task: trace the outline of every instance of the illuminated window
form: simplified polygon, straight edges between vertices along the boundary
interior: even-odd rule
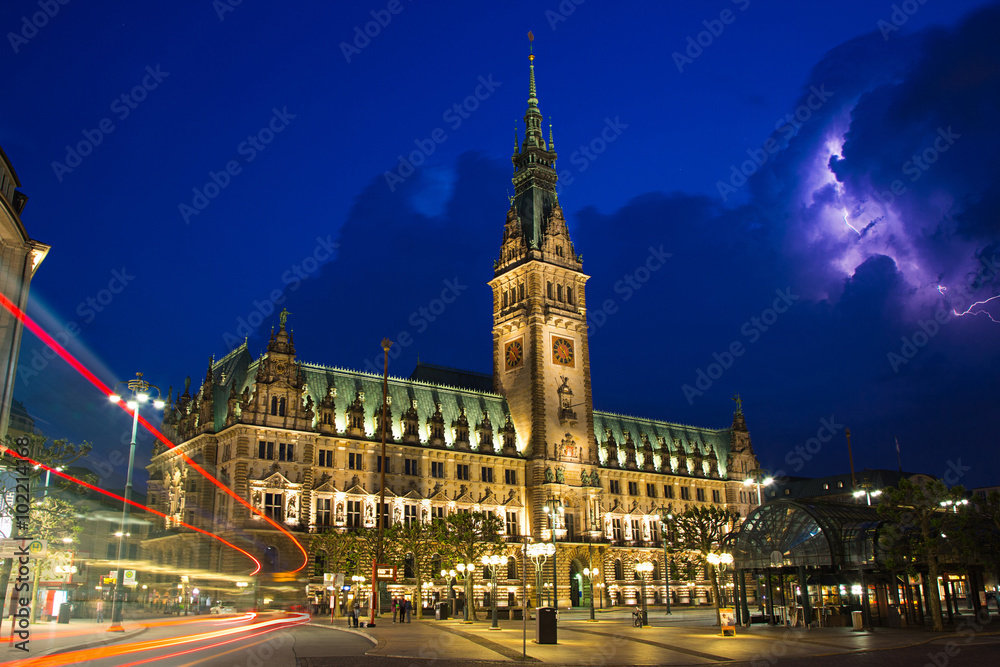
[[[331,498],[318,498],[316,502],[316,525],[323,526],[328,526],[332,525],[332,521]]]
[[[265,515],[275,521],[281,521],[283,518],[283,494],[279,493],[265,493],[264,508]]]
[[[347,521],[347,526],[353,528],[357,528],[361,527],[362,503],[360,500],[349,500],[347,503],[347,513],[346,517]]]

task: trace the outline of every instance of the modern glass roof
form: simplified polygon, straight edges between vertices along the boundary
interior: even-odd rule
[[[737,569],[756,569],[774,567],[814,567],[857,568],[863,564],[870,567],[878,564],[877,536],[882,522],[873,506],[836,503],[776,500],[759,507],[748,516],[741,526],[734,542],[733,553]]]

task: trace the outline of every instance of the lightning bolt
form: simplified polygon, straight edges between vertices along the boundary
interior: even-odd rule
[[[845,223],[849,228],[860,236],[862,235],[862,232],[852,226],[848,220],[848,214],[845,209],[843,217]]]
[[[973,313],[972,309],[990,302],[996,299],[1000,299],[1000,294],[998,294],[985,300],[976,302],[969,306],[969,308],[960,313],[953,309],[953,314],[959,316],[984,314],[993,322],[1000,324],[1000,321],[996,320],[988,311],[984,309]]]

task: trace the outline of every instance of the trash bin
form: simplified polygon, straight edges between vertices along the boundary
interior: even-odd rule
[[[435,604],[435,620],[449,620],[449,606],[450,606],[448,602],[439,602]]]
[[[57,619],[57,623],[64,624],[68,624],[70,621],[72,607],[71,603],[65,602],[60,604]]]
[[[540,607],[536,609],[536,644],[557,644],[557,618],[556,609],[552,607]]]
[[[863,611],[851,611],[853,630],[863,630]]]

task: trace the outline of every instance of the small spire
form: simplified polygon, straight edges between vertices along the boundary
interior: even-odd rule
[[[519,145],[518,138],[517,123],[515,119],[514,130],[514,153],[515,155],[519,154]]]
[[[530,30],[528,34],[529,42],[529,97],[528,102],[530,107],[537,107],[537,97],[535,79],[533,65],[534,56],[533,53],[533,42],[534,38],[533,34]]]
[[[548,149],[550,152],[554,151],[554,147],[553,132],[552,127],[551,116],[550,115],[549,132],[549,144]]]

